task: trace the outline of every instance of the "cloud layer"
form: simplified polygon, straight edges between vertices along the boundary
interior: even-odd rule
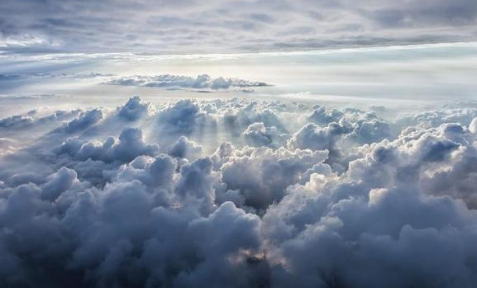
[[[32,112],[2,119],[0,145],[0,287],[378,287],[473,287],[477,279],[477,196],[475,188],[477,183],[477,110],[470,108],[442,109],[402,114],[384,119],[380,117],[386,110],[380,106],[368,111],[304,105],[298,102],[254,101],[237,99],[204,101],[182,100],[156,106],[134,97],[115,110],[101,108],[56,112],[48,116]]]
[[[335,1],[326,0],[314,1],[307,0],[237,1],[204,1],[190,0],[168,1],[136,0],[132,1],[107,0],[100,3],[96,1],[56,0],[39,1],[33,0],[4,0],[0,5],[0,51],[12,53],[64,52],[137,52],[175,54],[200,53],[222,53],[273,50],[295,50],[376,45],[448,42],[476,40],[475,29],[477,10],[474,0],[412,0],[403,2],[366,0],[362,1],[339,0]]]

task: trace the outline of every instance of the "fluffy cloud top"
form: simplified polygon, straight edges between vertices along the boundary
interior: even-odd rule
[[[416,112],[385,120],[373,113],[354,109],[332,109],[321,106],[308,108],[300,103],[252,102],[242,99],[202,101],[184,100],[154,107],[136,97],[111,112],[100,108],[71,112],[65,111],[39,117],[33,112],[0,120],[2,132],[10,136],[0,138],[0,287],[391,287],[474,287],[477,280],[477,190],[477,141],[476,128],[477,110],[469,108]],[[42,135],[24,141],[17,130],[29,129]]]
[[[147,115],[150,109],[149,104],[142,101],[141,100],[140,98],[136,96],[137,97],[130,98],[126,104],[120,108],[118,110],[118,116],[128,121],[134,121],[139,119],[142,117]]]

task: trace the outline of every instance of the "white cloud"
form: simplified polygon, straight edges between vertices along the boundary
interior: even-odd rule
[[[121,77],[107,82],[104,84],[128,86],[135,86],[168,89],[200,89],[223,90],[234,88],[241,88],[262,87],[269,86],[269,84],[262,82],[251,82],[246,80],[225,78],[221,77],[217,78],[211,78],[209,75],[205,74],[194,77],[165,74],[164,75],[150,76],[141,76]]]

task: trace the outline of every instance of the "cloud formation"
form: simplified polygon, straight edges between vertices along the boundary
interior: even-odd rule
[[[203,101],[183,100],[161,105],[152,105],[135,96],[114,111],[96,108],[67,113],[58,111],[53,115],[70,115],[64,118],[51,116],[46,129],[40,129],[41,136],[25,142],[14,130],[42,127],[34,112],[3,119],[2,133],[9,133],[9,138],[0,138],[0,287],[376,287],[473,287],[477,279],[477,199],[476,194],[477,174],[477,110],[472,108],[443,109],[409,113],[384,120],[371,111],[317,106],[311,108],[298,102],[254,101],[240,99]],[[215,142],[197,132],[208,131]]]
[[[170,89],[200,89],[223,90],[234,88],[241,88],[262,87],[269,86],[269,84],[262,82],[252,82],[240,79],[233,79],[220,77],[218,78],[211,78],[209,75],[205,74],[194,77],[163,74],[164,75],[150,76],[139,76],[123,77],[106,82],[106,84],[114,85],[131,86]]]
[[[211,1],[205,2],[193,0],[165,1],[138,0],[132,1],[107,0],[100,3],[93,1],[69,1],[3,0],[0,7],[0,50],[7,53],[68,52],[130,52],[176,54],[199,53],[227,53],[234,52],[295,50],[378,45],[448,42],[475,40],[477,9],[473,0],[428,0],[424,1],[414,0],[398,3],[389,0],[383,1],[366,0],[358,2],[349,0],[323,1],[296,0],[268,1]]]

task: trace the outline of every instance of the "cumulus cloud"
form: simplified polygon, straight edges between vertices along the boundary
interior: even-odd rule
[[[28,126],[32,125],[34,121],[32,117],[21,115],[14,115],[0,120],[0,127],[3,128],[19,128]]]
[[[201,101],[183,100],[154,106],[136,97],[109,113],[94,109],[37,116],[37,111],[6,119],[1,131],[10,135],[0,139],[0,286],[7,287],[313,287],[473,287],[477,279],[476,225],[477,221],[477,154],[474,109],[464,108],[408,113],[385,121],[372,112],[343,108],[316,107],[307,109],[299,103],[256,102],[240,99]],[[25,141],[14,132],[24,120],[34,127],[46,116],[54,124],[39,132],[41,137]],[[212,141],[195,136],[211,127],[219,132],[233,127],[237,130],[212,135],[232,142]],[[288,126],[285,119],[294,119],[296,123]],[[157,145],[165,138],[169,145]]]
[[[330,153],[330,158],[335,159],[341,157],[339,146],[339,142],[343,136],[352,131],[351,128],[347,126],[348,122],[341,125],[334,122],[323,128],[321,128],[315,124],[311,123],[305,125],[290,138],[287,145],[292,149],[328,150]]]
[[[59,110],[47,115],[39,115],[40,113],[36,110],[32,110],[24,114],[15,115],[0,119],[0,129],[4,129],[4,132],[9,132],[26,128],[36,128],[43,124],[49,124],[51,123],[56,124],[61,121],[68,120],[79,114],[81,110],[63,111]],[[96,116],[90,113],[89,117],[100,117],[96,111]],[[79,123],[79,119],[74,123]],[[72,125],[80,125],[78,124],[69,124]]]
[[[200,75],[196,77],[182,76],[177,75],[163,74],[164,75],[150,76],[139,76],[123,77],[106,82],[106,84],[128,86],[136,86],[167,89],[200,89],[223,90],[234,88],[240,88],[263,87],[269,86],[269,84],[262,82],[253,82],[241,79],[221,78],[223,77],[213,78],[206,74]]]
[[[135,97],[130,98],[125,105],[119,108],[117,112],[119,117],[120,117],[128,121],[134,121],[139,119],[142,117],[147,115],[150,109],[150,107],[149,103],[143,102],[139,97],[135,96]]]
[[[205,132],[214,133],[217,123],[215,118],[204,110],[202,108],[197,102],[188,99],[186,100],[181,100],[171,104],[166,108],[158,112],[155,118],[155,125],[153,133],[156,137],[157,141],[165,146],[169,146],[176,142],[179,137],[184,136],[188,137],[192,135],[196,135],[202,138]]]
[[[227,185],[228,189],[237,190],[244,196],[245,204],[259,210],[264,210],[271,204],[276,201],[280,201],[284,194],[287,187],[300,181],[302,176],[307,170],[312,168],[315,164],[319,164],[325,160],[328,155],[328,151],[292,150],[292,151],[282,148],[275,150],[263,147],[259,148],[252,148],[246,147],[241,150],[232,149],[221,167],[222,177],[222,181]]]
[[[272,107],[262,106],[255,102],[249,103],[241,103],[242,109],[236,109],[236,107],[229,107],[225,106],[222,110],[225,110],[222,122],[227,127],[228,133],[238,138],[242,133],[246,141],[250,140],[256,136],[257,133],[252,131],[260,128],[255,125],[261,125],[255,123],[262,123],[264,127],[265,132],[257,132],[259,133],[275,133],[271,131],[276,131],[276,136],[287,133],[287,130],[282,122],[277,115],[276,110],[280,110],[270,105]],[[245,136],[245,131],[248,130],[247,135],[249,136]],[[251,124],[253,128],[249,128]],[[255,133],[255,136],[251,135]]]
[[[68,138],[57,150],[57,154],[67,154],[75,159],[82,160],[92,159],[93,160],[100,160],[106,162],[115,162],[113,161],[128,162],[140,155],[147,155],[154,156],[157,152],[160,146],[146,144],[143,139],[142,130],[137,128],[126,128],[121,133],[118,139],[110,137],[103,142],[93,140],[84,142],[80,140],[72,138]]]
[[[174,157],[181,158],[194,159],[199,158],[202,152],[202,146],[201,146],[193,141],[190,141],[187,137],[183,136],[181,136],[175,143],[168,148],[167,153],[172,156]]]
[[[103,112],[99,109],[93,109],[82,113],[76,118],[66,123],[60,128],[57,130],[59,131],[71,134],[79,132],[97,123],[103,119]]]
[[[284,145],[284,139],[286,139],[286,134],[282,133],[274,126],[269,127],[265,127],[264,123],[260,122],[256,122],[247,127],[247,129],[243,133],[243,137],[247,143],[251,146],[258,146],[256,147],[266,146],[274,148],[277,148]]]

